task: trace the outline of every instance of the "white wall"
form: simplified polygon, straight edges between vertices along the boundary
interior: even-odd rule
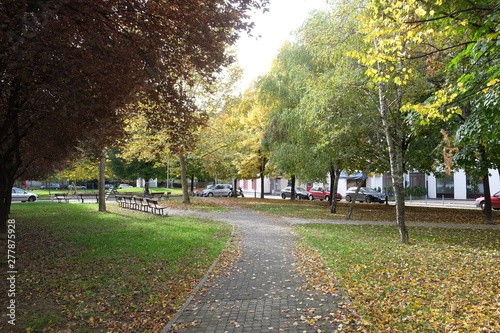
[[[467,199],[467,184],[466,175],[464,170],[460,170],[456,172],[454,172],[454,198],[457,199]]]
[[[428,195],[429,198],[436,198],[437,194],[436,184],[437,186],[436,177],[433,175],[428,175],[427,177]]]

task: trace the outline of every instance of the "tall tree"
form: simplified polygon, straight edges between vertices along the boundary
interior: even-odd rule
[[[371,0],[368,5],[366,13],[362,17],[362,27],[360,31],[366,36],[367,47],[363,52],[352,52],[367,68],[366,73],[377,90],[378,109],[380,114],[388,146],[393,184],[396,195],[396,217],[402,243],[409,243],[408,231],[405,224],[404,203],[405,191],[403,177],[405,170],[405,155],[409,146],[407,141],[412,138],[411,126],[408,120],[411,115],[407,113],[406,104],[422,102],[428,97],[434,76],[429,74],[427,65],[433,61],[421,56],[427,53],[431,47],[423,41],[432,40],[440,41],[438,32],[418,24],[409,27],[408,22],[412,21],[421,13],[426,13],[425,5],[426,1],[417,1],[413,0],[392,2],[381,0]]]

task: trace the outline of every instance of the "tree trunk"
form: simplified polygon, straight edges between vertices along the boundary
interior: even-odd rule
[[[330,210],[331,213],[336,213],[337,204],[336,195],[338,191],[338,184],[340,176],[341,170],[340,168],[335,168],[335,166],[332,166],[331,174],[333,178],[333,181],[331,181],[330,192],[331,207]]]
[[[12,187],[14,186],[16,175],[21,165],[20,150],[18,146],[16,148],[5,151],[4,150],[0,151],[0,239],[5,240],[7,239],[7,222],[9,217],[12,198]],[[4,246],[3,249],[8,248]]]
[[[192,175],[191,176],[191,187],[190,185],[191,191],[190,190],[191,194],[192,195],[196,194],[194,192],[194,182],[195,178],[194,174]]]
[[[260,174],[261,187],[260,196],[261,199],[264,199],[264,175],[262,171]]]
[[[367,176],[367,172],[365,171],[363,171],[363,177],[361,182],[359,182],[355,193],[349,206],[349,208],[347,213],[345,217],[346,220],[350,220],[352,214],[357,198],[357,196],[359,192],[359,190],[362,185],[366,180]]]
[[[14,181],[7,183],[3,177],[2,177],[0,185],[0,239],[4,240],[7,239],[7,222],[9,217],[11,204],[12,193],[12,189]],[[8,247],[3,247],[1,248],[5,249]]]
[[[99,212],[106,212],[105,190],[105,176],[106,156],[106,152],[103,150],[100,157],[99,162],[99,180],[98,184],[99,198],[99,209],[98,207]],[[76,190],[76,185],[75,188]]]
[[[189,190],[188,185],[185,156],[181,154],[180,153],[179,158],[181,173],[182,192],[183,196],[183,203],[188,204],[190,204]]]
[[[493,222],[492,210],[491,199],[491,193],[489,181],[489,175],[487,172],[483,177],[484,194],[485,200],[485,204],[483,212],[484,214],[484,223],[487,224],[492,224]]]
[[[293,176],[291,178],[291,200],[295,200],[296,194],[295,188],[296,184],[296,178],[297,177]]]
[[[385,103],[384,82],[378,82],[379,102],[379,110],[382,120],[383,127],[388,145],[391,172],[396,199],[396,219],[400,235],[400,239],[402,243],[407,244],[409,243],[409,238],[408,231],[405,224],[405,208],[404,193],[403,170],[403,159],[402,148],[400,144],[402,142],[401,115],[399,108],[395,111],[393,115],[396,118],[390,123],[388,115],[389,111]],[[398,88],[397,98],[399,103],[401,98],[399,89]]]

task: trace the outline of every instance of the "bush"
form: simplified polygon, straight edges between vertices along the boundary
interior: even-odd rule
[[[427,189],[423,186],[414,186],[412,187],[408,187],[405,189],[406,195],[407,196],[409,196],[410,195],[419,197],[427,195]]]

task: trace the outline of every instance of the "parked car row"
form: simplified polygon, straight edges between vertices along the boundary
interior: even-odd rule
[[[301,200],[303,199],[308,200],[324,200],[328,201],[330,197],[330,192],[323,187],[319,186],[312,188],[308,191],[301,187],[295,187],[295,198]],[[284,199],[291,198],[291,187],[289,186],[281,191],[281,197]],[[336,200],[339,201],[343,198],[338,192],[336,195]]]
[[[308,191],[301,187],[295,187],[295,198],[298,199],[319,200],[323,200],[328,201],[331,196],[330,191],[321,186],[313,187]],[[356,201],[364,202],[368,203],[375,202],[384,203],[386,200],[386,195],[375,190],[370,188],[365,187],[361,187],[356,198]],[[352,187],[348,189],[345,197],[346,201],[350,202],[354,199],[357,187]],[[291,198],[291,187],[287,187],[281,191],[281,197],[284,199]],[[342,194],[336,193],[335,199],[338,201],[342,200]]]

